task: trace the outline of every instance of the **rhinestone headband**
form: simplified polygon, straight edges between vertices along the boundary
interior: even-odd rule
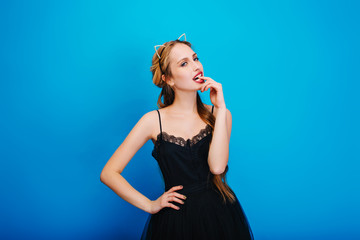
[[[155,51],[159,59],[159,61],[158,61],[161,72],[163,75],[163,73],[160,63],[161,55],[164,49],[165,49],[165,45],[156,45],[154,46],[155,50]],[[164,47],[160,53],[160,55],[159,55],[156,47],[161,47],[159,46],[164,46]],[[186,34],[184,33],[176,40],[180,40],[181,37],[184,36],[184,41],[186,41]]]

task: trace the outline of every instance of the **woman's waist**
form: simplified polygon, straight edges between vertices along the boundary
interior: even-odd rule
[[[203,180],[189,183],[183,184],[178,184],[166,185],[165,190],[166,191],[167,191],[173,187],[176,186],[182,185],[183,187],[182,189],[175,191],[177,192],[184,195],[189,194],[214,187],[214,186],[213,182],[209,179],[207,180]]]

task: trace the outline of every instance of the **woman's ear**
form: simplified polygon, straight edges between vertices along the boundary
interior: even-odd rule
[[[167,79],[163,73],[162,78],[162,80],[171,87],[173,87],[174,84],[173,81],[171,81],[168,77]]]

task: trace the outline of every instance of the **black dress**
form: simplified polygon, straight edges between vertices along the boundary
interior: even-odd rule
[[[186,140],[180,137],[176,137],[165,132],[162,133],[160,112],[157,109],[159,117],[160,132],[155,143],[152,155],[157,161],[161,170],[165,184],[165,192],[174,186],[183,185],[183,189],[175,191],[187,197],[182,204],[175,202],[170,202],[181,208],[178,210],[168,207],[161,209],[158,213],[149,215],[142,233],[141,239],[164,240],[205,240],[253,239],[253,235],[249,224],[241,206],[236,196],[236,201],[232,204],[227,200],[225,205],[221,195],[212,181],[213,174],[210,172],[207,160],[210,142],[212,134],[210,125],[207,126],[191,139]]]

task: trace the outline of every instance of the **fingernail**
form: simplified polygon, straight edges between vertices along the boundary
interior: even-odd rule
[[[184,200],[185,199],[188,197],[184,196]]]

